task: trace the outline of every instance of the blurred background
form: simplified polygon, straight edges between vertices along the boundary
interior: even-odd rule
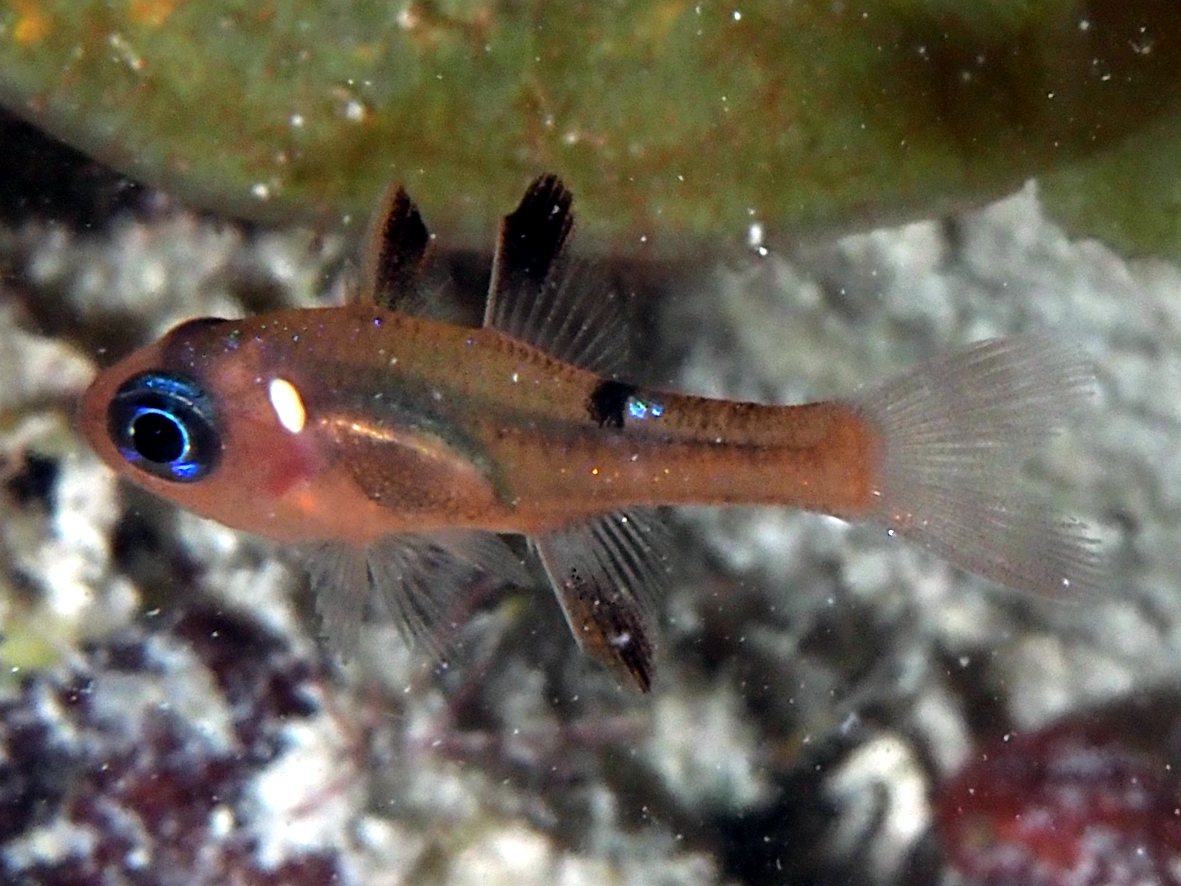
[[[138,0],[124,4],[11,1],[0,16],[0,546],[0,872],[11,883],[507,884],[1172,883],[1178,881],[1178,649],[1181,645],[1181,174],[1181,12],[1168,2],[953,2],[639,3],[602,7],[461,2],[236,4]],[[979,338],[1035,330],[1077,342],[1095,362],[1096,405],[1025,469],[1031,491],[1096,527],[1111,568],[1105,592],[1089,600],[1034,600],[980,581],[874,530],[780,509],[693,509],[673,514],[675,572],[664,606],[657,679],[649,696],[631,694],[578,653],[544,584],[492,593],[476,587],[463,657],[441,664],[408,651],[391,625],[374,622],[349,666],[323,655],[302,570],[270,545],[181,512],[117,481],[86,448],[73,423],[77,399],[95,372],[184,319],[333,303],[370,206],[388,180],[404,181],[431,227],[460,303],[481,303],[496,224],[535,175],[551,170],[571,184],[579,221],[574,247],[631,297],[642,381],[707,395],[787,403],[845,394],[938,352]]]

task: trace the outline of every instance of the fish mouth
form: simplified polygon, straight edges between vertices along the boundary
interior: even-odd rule
[[[102,459],[110,465],[110,455],[114,455],[113,447],[110,443],[106,427],[106,405],[113,393],[113,388],[106,378],[106,372],[99,372],[84,391],[77,405],[74,417],[75,428]]]

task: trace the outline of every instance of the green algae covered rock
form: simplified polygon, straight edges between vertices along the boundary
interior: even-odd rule
[[[1048,212],[1072,234],[1097,237],[1121,253],[1130,256],[1152,254],[1181,258],[1181,114],[1173,114],[1160,120],[1125,140],[1115,148],[1054,172],[1042,180],[1041,194]]]
[[[1005,194],[1027,178],[1094,156],[1170,113],[1167,98],[1181,89],[1181,7],[1164,0],[862,0],[754,0],[560,4],[485,0],[358,2],[347,0],[235,3],[218,0],[8,0],[0,9],[0,100],[70,142],[133,176],[211,208],[263,220],[354,218],[365,214],[385,181],[404,180],[437,231],[455,242],[481,245],[527,179],[544,170],[564,175],[579,197],[584,246],[672,258],[765,236],[773,241],[937,212]]]

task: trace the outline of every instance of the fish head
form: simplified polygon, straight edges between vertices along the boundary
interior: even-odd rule
[[[274,370],[273,340],[249,322],[204,318],[185,322],[99,374],[81,399],[80,430],[101,459],[117,473],[153,493],[198,514],[230,526],[274,538],[293,541],[320,537],[316,524],[324,502],[333,500],[330,487],[336,480],[314,440],[299,433],[305,417],[298,392]]]

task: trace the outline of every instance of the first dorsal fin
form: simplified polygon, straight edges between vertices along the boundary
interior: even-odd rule
[[[387,189],[371,221],[367,240],[362,286],[358,288],[358,300],[371,302],[385,309],[408,311],[420,308],[425,299],[424,270],[432,237],[414,203],[400,185],[394,184]]]
[[[628,330],[621,296],[601,270],[583,262],[569,262],[563,253],[574,224],[573,196],[556,175],[542,175],[530,185],[516,210],[505,217],[501,224],[483,323],[579,367],[607,375],[622,374],[628,362]]]

